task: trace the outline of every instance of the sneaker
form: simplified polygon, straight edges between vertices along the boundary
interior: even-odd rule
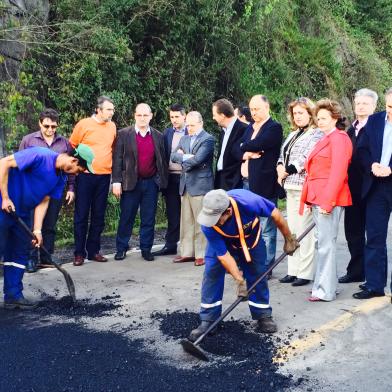
[[[5,300],[4,303],[4,308],[9,310],[18,309],[27,310],[36,308],[39,305],[36,303],[34,303],[22,297],[23,298]]]
[[[257,329],[259,332],[272,334],[273,333],[277,332],[278,328],[277,329],[277,324],[273,321],[272,316],[268,316],[270,317],[265,317],[258,320],[257,323]]]

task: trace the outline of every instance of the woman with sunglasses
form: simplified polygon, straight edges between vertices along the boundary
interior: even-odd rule
[[[299,215],[300,200],[303,184],[305,180],[305,172],[304,167],[306,158],[314,146],[324,135],[315,125],[314,104],[309,98],[301,97],[291,102],[288,107],[288,117],[293,130],[284,142],[281,149],[281,153],[277,165],[278,183],[284,187],[287,197],[287,219],[291,231],[298,236],[312,223],[313,219],[310,211],[306,211],[303,215]],[[301,241],[301,246],[292,256],[288,256],[288,270],[287,275],[280,280],[281,283],[291,283],[292,286],[300,286],[308,284],[313,278],[314,273],[313,262],[315,243],[312,231],[310,234]]]
[[[337,272],[336,250],[339,221],[344,207],[352,204],[350,191],[348,185],[348,168],[352,154],[352,143],[345,130],[345,120],[342,116],[341,106],[335,101],[324,99],[317,102],[315,111],[318,127],[325,135],[316,145],[309,155],[305,165],[305,169],[307,173],[301,197],[300,215],[304,210],[304,204],[311,208],[313,217],[316,224],[315,230],[316,246],[315,263],[316,269],[312,292],[309,301],[331,301],[336,299],[336,295],[338,279]]]

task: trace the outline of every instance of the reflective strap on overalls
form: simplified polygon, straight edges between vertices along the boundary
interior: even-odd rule
[[[233,207],[234,215],[238,229],[239,235],[231,235],[224,233],[222,229],[217,226],[213,226],[213,229],[223,236],[227,238],[234,238],[239,239],[245,258],[247,262],[252,262],[248,247],[246,243],[246,239],[252,234],[245,236],[242,222],[237,203],[232,197],[229,197],[232,207]],[[253,249],[258,243],[260,238],[261,230],[261,225],[257,216],[252,223],[252,230],[259,224],[258,232],[255,240],[253,244],[249,249]]]

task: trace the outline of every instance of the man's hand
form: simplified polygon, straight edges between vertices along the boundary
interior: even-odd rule
[[[245,279],[242,278],[241,280],[236,280],[237,290],[236,289],[237,295],[238,297],[242,297],[244,301],[245,300],[248,298],[248,293]]]
[[[384,166],[379,163],[375,162],[372,165],[371,170],[374,176],[379,177],[387,177],[391,175],[391,168],[388,166]]]
[[[293,255],[297,248],[299,248],[300,245],[296,238],[295,234],[290,234],[292,235],[285,236],[285,240],[283,249],[285,253],[289,255]]]
[[[115,197],[118,199],[121,197],[122,192],[121,183],[113,183],[112,191]]]
[[[35,237],[36,238],[32,240],[32,245],[35,247],[39,248],[42,244],[43,243],[43,239],[41,230],[34,230],[33,233]]]
[[[7,198],[2,200],[2,209],[3,211],[8,213],[11,212],[15,212],[15,207],[11,199]]]
[[[262,155],[263,151],[261,152],[245,152],[243,156],[243,160],[256,159],[260,158]]]
[[[69,205],[74,201],[75,197],[75,193],[72,191],[68,191],[66,194],[65,200],[66,200],[68,205]]]

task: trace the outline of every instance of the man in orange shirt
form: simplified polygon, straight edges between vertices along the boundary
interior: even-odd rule
[[[111,120],[114,113],[114,104],[109,97],[102,96],[98,98],[94,116],[80,120],[76,125],[70,138],[70,144],[75,148],[81,143],[90,146],[96,156],[93,162],[94,174],[86,172],[76,178],[76,192],[74,218],[74,228],[75,250],[74,266],[83,265],[85,257],[98,262],[107,262],[106,258],[100,254],[100,244],[101,234],[104,228],[104,221],[112,168],[112,148],[116,135],[116,126]]]

